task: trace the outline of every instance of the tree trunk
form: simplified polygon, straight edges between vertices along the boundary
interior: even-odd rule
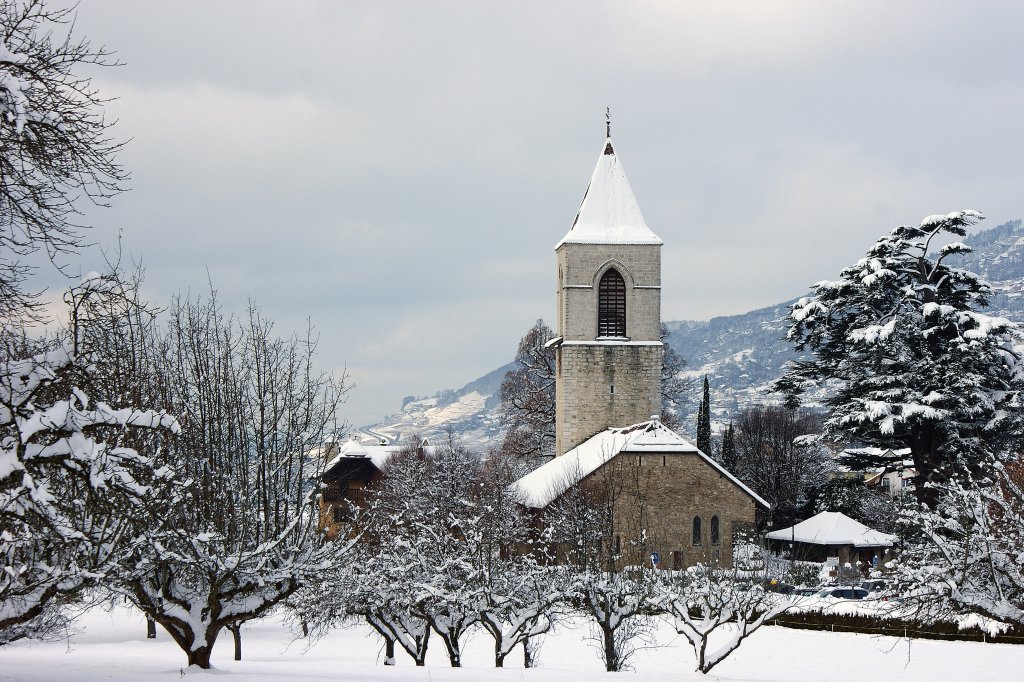
[[[227,625],[227,627],[231,632],[233,636],[234,646],[234,660],[238,661],[242,660],[242,648],[240,632],[241,624],[240,622],[235,622]]]
[[[210,663],[210,659],[212,652],[212,647],[206,646],[193,651],[187,652],[189,666],[195,665],[203,669],[208,669],[211,667]]]
[[[533,637],[526,637],[523,641],[524,664],[524,668],[532,668],[535,664],[535,648],[533,644]]]
[[[619,669],[618,653],[615,644],[615,635],[614,630],[602,625],[602,631],[606,669],[609,672],[617,672]]]
[[[156,639],[156,621],[147,615],[146,617],[147,633],[147,639]]]
[[[459,639],[460,635],[465,630],[460,630],[454,627],[448,628],[438,628],[436,620],[431,620],[431,627],[442,639],[449,657],[451,667],[461,667],[461,651]],[[452,621],[456,624],[461,625],[461,621]]]
[[[503,668],[504,660],[507,654],[503,652],[502,643],[500,638],[495,637],[495,668]]]
[[[384,666],[393,666],[396,664],[395,657],[395,642],[393,638],[389,638],[385,636],[385,657]]]

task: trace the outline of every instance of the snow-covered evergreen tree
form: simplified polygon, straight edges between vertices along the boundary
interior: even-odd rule
[[[970,251],[966,245],[955,241],[933,251],[933,244],[947,237],[962,237],[981,217],[976,211],[963,211],[924,218],[919,226],[901,226],[877,241],[864,258],[842,271],[838,280],[815,283],[812,296],[804,297],[791,307],[788,338],[811,357],[793,364],[776,385],[794,405],[806,389],[829,381],[835,389],[827,401],[831,412],[824,425],[830,434],[884,448],[909,448],[918,476],[916,490],[919,501],[934,507],[940,498],[936,485],[965,468],[977,473],[994,457],[1019,446],[1021,430],[1018,369],[1020,332],[1009,320],[984,314],[992,290],[978,275],[948,266],[947,257]],[[860,468],[886,464],[861,453],[850,458],[850,465]]]
[[[708,378],[705,376],[703,381],[702,396],[697,415],[697,422],[696,429],[697,439],[696,446],[704,453],[709,455],[713,454],[711,425],[710,404],[710,394]]]

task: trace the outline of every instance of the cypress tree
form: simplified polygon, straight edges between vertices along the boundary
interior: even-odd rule
[[[703,385],[703,394],[697,417],[697,447],[703,452],[710,455],[712,453],[711,432],[710,409],[710,396],[708,378],[705,375]]]
[[[736,461],[735,438],[733,425],[730,421],[728,428],[723,432],[721,448],[720,460],[725,467],[731,471],[735,468]]]

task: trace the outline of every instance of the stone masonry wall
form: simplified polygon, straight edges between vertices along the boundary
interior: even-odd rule
[[[626,282],[627,337],[634,341],[658,341],[660,337],[660,245],[601,245],[565,244],[556,251],[559,273],[557,334],[568,340],[591,341],[597,337],[597,283],[609,266],[616,267]]]
[[[646,420],[660,412],[660,381],[663,348],[660,342],[633,343],[593,342],[587,344],[564,343],[558,348],[556,358],[556,453],[560,455],[606,428],[626,426]]]
[[[711,465],[695,454],[624,454],[615,457],[585,479],[584,484],[602,490],[615,490],[613,531],[621,548],[622,565],[650,565],[650,553],[657,551],[661,558],[661,568],[678,569],[699,563],[713,563],[731,568],[734,532],[753,528],[755,509],[754,500]],[[692,535],[693,518],[701,517],[702,537],[696,544]],[[714,516],[719,518],[719,536],[717,545],[711,541],[711,523]]]

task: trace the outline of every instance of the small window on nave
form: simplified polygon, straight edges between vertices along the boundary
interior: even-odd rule
[[[626,286],[621,274],[615,268],[610,268],[605,272],[600,281],[598,291],[598,337],[626,337]]]

